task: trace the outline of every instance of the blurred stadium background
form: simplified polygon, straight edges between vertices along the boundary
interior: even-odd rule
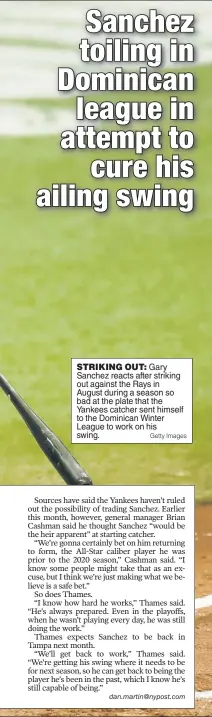
[[[1,370],[32,407],[68,445],[70,438],[70,357],[106,356],[194,357],[194,445],[166,446],[95,445],[74,446],[73,451],[97,484],[195,483],[197,500],[211,501],[212,442],[211,437],[212,376],[211,225],[211,165],[212,161],[211,120],[212,2],[159,2],[156,9],[167,12],[196,12],[198,32],[188,40],[195,40],[198,48],[196,65],[197,87],[195,97],[197,118],[193,128],[197,137],[196,147],[193,153],[197,168],[194,185],[199,199],[194,213],[184,216],[177,210],[130,210],[123,212],[114,207],[105,215],[97,215],[91,210],[53,210],[43,213],[34,206],[38,187],[50,187],[53,181],[73,182],[82,188],[96,183],[89,176],[89,166],[93,156],[92,152],[62,153],[59,147],[60,131],[74,126],[74,96],[62,98],[57,92],[57,66],[67,66],[80,70],[78,43],[85,34],[84,23],[85,11],[92,3],[51,0],[0,1],[0,147],[2,164],[0,198],[1,238],[0,284]],[[42,455],[8,401],[1,395],[0,414],[0,483],[59,483],[59,478]],[[112,2],[96,3],[103,13],[116,11],[136,13],[148,11],[153,5],[147,2]],[[109,183],[112,193],[123,183],[119,180]],[[165,130],[169,123],[166,118],[163,124]]]

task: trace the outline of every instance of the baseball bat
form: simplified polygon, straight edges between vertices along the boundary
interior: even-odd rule
[[[63,479],[69,485],[92,485],[92,480],[86,472],[76,460],[58,437],[53,432],[35,413],[20,396],[3,375],[0,375],[0,387],[9,398],[19,413],[38,444],[43,452]]]

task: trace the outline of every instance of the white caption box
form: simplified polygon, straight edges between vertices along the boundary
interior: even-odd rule
[[[192,359],[151,358],[129,359],[112,359],[72,359],[72,442],[85,444],[97,442],[101,444],[108,443],[127,443],[131,444],[144,443],[192,443]]]
[[[118,708],[194,708],[194,486],[114,486],[74,488],[47,486],[2,486],[0,490],[1,508],[0,539],[0,572],[1,576],[0,609],[1,645],[0,650],[1,692],[1,709],[47,709],[80,708]]]

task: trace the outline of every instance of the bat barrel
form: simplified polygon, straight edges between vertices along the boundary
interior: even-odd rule
[[[3,375],[0,375],[0,386],[4,392],[10,399],[13,404],[19,413],[25,421],[32,432],[36,431],[37,427],[44,428],[45,426],[41,420],[35,413],[28,405],[20,396]]]
[[[53,432],[36,414],[20,396],[3,375],[0,375],[0,387],[9,398],[19,413],[41,449],[57,471],[68,485],[92,485],[91,479],[86,472],[80,465],[57,436]]]

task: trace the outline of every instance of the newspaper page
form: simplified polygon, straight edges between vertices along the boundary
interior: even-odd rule
[[[211,391],[210,337],[211,333],[210,189],[211,177],[211,51],[212,1],[163,0],[156,6],[148,0],[104,0],[92,5],[91,0],[3,0],[0,4],[0,136],[2,163],[1,233],[0,506],[0,632],[0,717],[126,717],[191,717],[212,717],[212,571],[211,566],[212,504]]]

